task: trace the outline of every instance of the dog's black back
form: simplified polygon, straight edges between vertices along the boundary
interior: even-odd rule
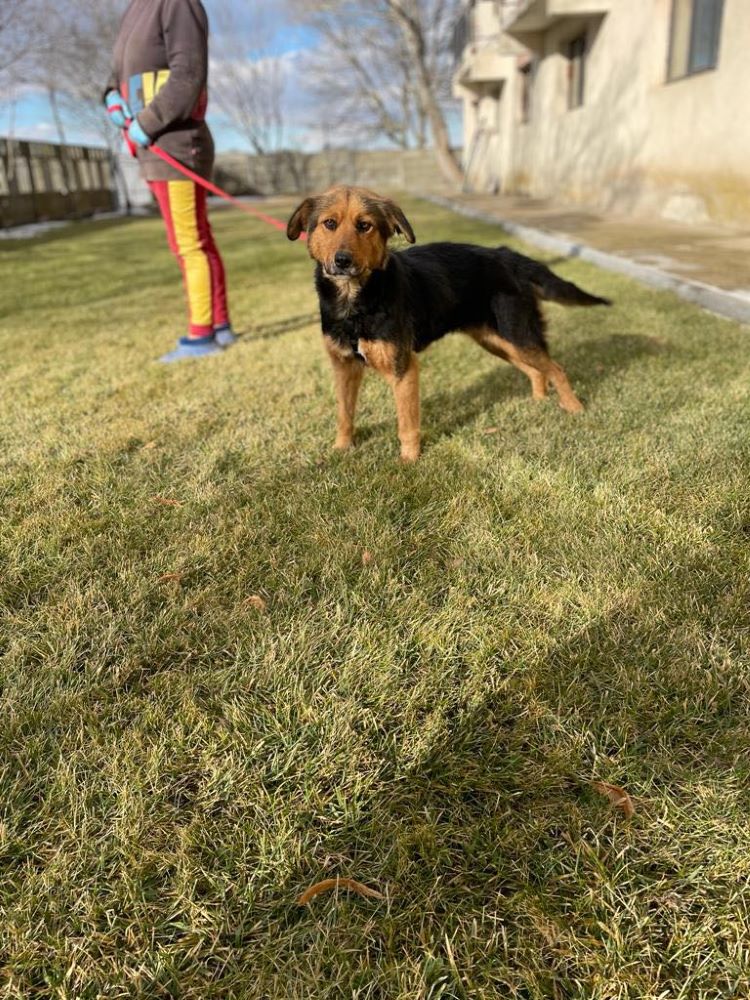
[[[506,248],[490,248],[445,242],[412,247],[390,255],[384,269],[374,271],[355,299],[348,301],[319,264],[316,273],[316,284],[320,298],[323,332],[341,344],[355,348],[359,339],[390,341],[419,352],[450,331],[490,328],[520,347],[545,346],[544,321],[537,301],[541,299],[582,306],[610,304],[608,300],[589,294],[555,275],[547,266]]]

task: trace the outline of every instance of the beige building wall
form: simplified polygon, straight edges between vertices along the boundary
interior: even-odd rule
[[[539,57],[529,123],[521,122],[521,57],[514,58],[500,85],[497,118],[500,122],[492,167],[498,176],[499,190],[591,206],[605,210],[697,222],[712,219],[728,222],[750,222],[750,115],[746,111],[750,90],[750,0],[726,0],[717,69],[668,83],[667,76],[672,0],[607,0],[607,14],[559,17],[539,33],[521,33],[516,27],[523,22],[512,14],[505,29]],[[568,63],[565,46],[587,28],[589,41],[583,106],[568,110]],[[457,90],[475,115],[477,92],[465,67],[462,80],[457,72]],[[537,9],[580,10],[587,6],[579,0],[534,0]],[[479,170],[474,170],[487,191],[491,167]],[[473,131],[467,127],[464,150],[472,149]],[[505,48],[502,34],[495,39],[498,50]]]
[[[501,15],[502,5],[495,0],[477,0],[466,11],[465,18],[469,39],[455,74],[454,94],[463,101],[463,135],[464,163],[468,187],[486,191],[499,191],[510,166],[508,137],[515,123],[516,99],[513,85],[518,63],[525,49],[516,40],[502,33]]]

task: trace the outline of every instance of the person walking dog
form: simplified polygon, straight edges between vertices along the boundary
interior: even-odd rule
[[[112,123],[126,132],[126,138],[164,218],[169,246],[181,266],[188,302],[189,326],[187,335],[180,338],[175,349],[159,359],[165,363],[217,354],[235,342],[229,314],[225,268],[208,219],[205,189],[185,177],[148,149],[155,142],[175,159],[206,180],[210,180],[214,161],[214,143],[206,122],[208,62],[208,17],[200,0],[132,0],[122,20],[114,51],[113,71],[105,91],[104,103]]]

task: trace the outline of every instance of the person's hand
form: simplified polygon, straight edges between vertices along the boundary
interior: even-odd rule
[[[128,127],[128,139],[137,146],[141,146],[145,149],[146,147],[151,145],[151,136],[146,135],[138,119],[134,118]]]
[[[129,119],[133,117],[130,109],[127,103],[120,93],[116,90],[110,90],[106,95],[105,100],[106,110],[112,123],[119,129],[125,128]]]
[[[143,129],[136,117],[132,119],[128,128],[127,137],[130,142],[140,147],[145,148],[151,145],[152,140]]]

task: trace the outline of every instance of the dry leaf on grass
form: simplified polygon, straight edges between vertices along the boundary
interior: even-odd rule
[[[323,892],[341,888],[347,889],[367,898],[383,900],[384,895],[355,880],[347,878],[335,878],[322,881],[312,886],[299,896],[297,901],[300,906],[306,905]]]
[[[183,506],[183,502],[178,500],[157,495],[151,498],[152,502],[162,506],[179,508]]]
[[[363,565],[370,565],[373,561],[374,558],[371,552],[365,550],[362,554],[362,561]]]
[[[487,427],[489,428],[485,428],[483,433],[486,435],[492,435],[498,433],[499,429],[498,427]]]
[[[164,574],[157,579],[157,583],[164,584],[168,583],[181,584],[184,574],[176,572],[173,573],[168,573]]]
[[[622,787],[605,782],[593,782],[594,789],[601,794],[607,797],[612,804],[621,810],[628,820],[635,814],[635,807],[632,798]]]
[[[252,595],[242,602],[244,607],[252,607],[259,611],[264,612],[267,610],[267,603],[260,595]]]

